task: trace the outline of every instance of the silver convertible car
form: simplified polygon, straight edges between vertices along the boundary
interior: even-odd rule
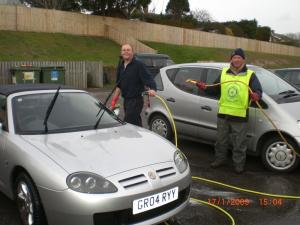
[[[189,165],[184,154],[168,141],[150,131],[122,122],[118,117],[85,91],[53,85],[5,85],[0,87],[0,191],[16,201],[22,223],[26,225],[88,225],[155,224],[166,220],[184,209],[189,201],[191,177]]]
[[[155,78],[158,90],[158,95],[162,96],[168,103],[170,109],[173,113],[179,136],[208,143],[214,143],[217,136],[217,127],[218,97],[203,91],[199,91],[196,85],[185,81],[189,79],[200,80],[212,85],[220,75],[223,67],[227,67],[230,65],[223,63],[191,63],[174,65],[162,68],[159,73]],[[260,67],[250,65],[249,68],[255,72],[263,88],[263,96],[260,102],[263,108],[282,132],[294,149],[300,153],[300,92],[293,86],[269,71]],[[285,144],[279,136],[275,129],[260,111],[254,102],[249,108],[249,115],[247,139],[248,139],[248,154],[260,155],[265,166],[271,170],[276,171],[285,172],[294,170],[299,165],[299,159],[290,147]],[[173,132],[167,111],[163,105],[159,101],[154,98],[146,112],[150,129],[155,132],[169,139],[173,138]]]

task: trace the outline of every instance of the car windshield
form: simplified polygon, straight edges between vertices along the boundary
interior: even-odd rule
[[[299,97],[300,95],[299,91],[293,86],[284,80],[279,77],[275,75],[271,72],[267,70],[262,68],[254,67],[249,66],[249,69],[251,69],[255,71],[255,73],[259,80],[262,86],[264,92],[275,100],[282,98],[292,97],[297,96]]]
[[[100,122],[98,128],[105,128],[115,126],[119,124],[117,117],[108,111],[103,110],[99,113],[101,106],[95,98],[86,93],[80,92],[60,92],[58,96],[48,120],[48,132],[50,133],[67,132],[93,129],[99,117],[103,114]],[[33,94],[17,96],[12,99],[13,114],[16,133],[21,134],[38,134],[45,133],[44,119],[45,119],[47,109],[55,93],[40,93],[38,94]]]

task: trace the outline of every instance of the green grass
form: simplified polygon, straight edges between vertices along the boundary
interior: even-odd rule
[[[79,36],[57,33],[44,33],[24,32],[0,31],[0,61],[36,60],[66,60],[64,61],[80,60],[103,61],[104,65],[109,66],[115,66],[117,63],[120,50],[120,45],[119,45],[112,41],[104,38],[96,37]]]
[[[118,62],[118,58],[121,46],[108,39],[97,37],[80,36],[57,33],[44,33],[26,32],[0,31],[0,61],[36,60],[66,60],[64,61],[80,60],[103,61],[105,66],[116,66]],[[228,62],[231,49],[226,49],[208,48],[200,47],[184,46],[150,42],[144,42],[149,46],[155,49],[160,53],[164,53],[170,55],[173,60],[177,63],[182,63],[202,61],[219,61]],[[269,68],[292,67],[300,67],[300,57],[266,54],[251,52],[246,52],[248,63],[259,65]]]
[[[161,43],[149,42],[144,42],[149,46],[154,49],[158,50],[158,53],[168,54],[176,63],[183,63],[203,61],[228,62],[231,51],[230,49],[222,49],[214,48],[198,47],[190,46],[174,45]],[[289,56],[268,54],[252,52],[246,52],[247,63],[258,65],[268,68],[296,67],[300,67],[300,57]]]

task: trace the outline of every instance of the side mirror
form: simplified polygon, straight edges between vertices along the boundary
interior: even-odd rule
[[[119,116],[120,114],[120,106],[118,103],[113,110],[112,110],[116,116]]]

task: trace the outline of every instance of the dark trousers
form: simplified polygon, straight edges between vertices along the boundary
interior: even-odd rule
[[[235,166],[239,166],[243,167],[245,163],[246,159],[247,142],[246,138],[247,130],[247,123],[238,121],[231,121],[226,118],[218,118],[217,125],[217,139],[215,147],[215,152],[216,160],[221,161],[225,160],[227,156],[228,146],[231,139],[233,147],[232,152],[232,159],[235,165]]]
[[[142,111],[144,103],[143,101],[143,97],[136,97],[138,98],[134,98],[124,99],[124,110],[125,114],[124,121],[132,124],[135,125],[142,127],[142,120],[140,115]]]

